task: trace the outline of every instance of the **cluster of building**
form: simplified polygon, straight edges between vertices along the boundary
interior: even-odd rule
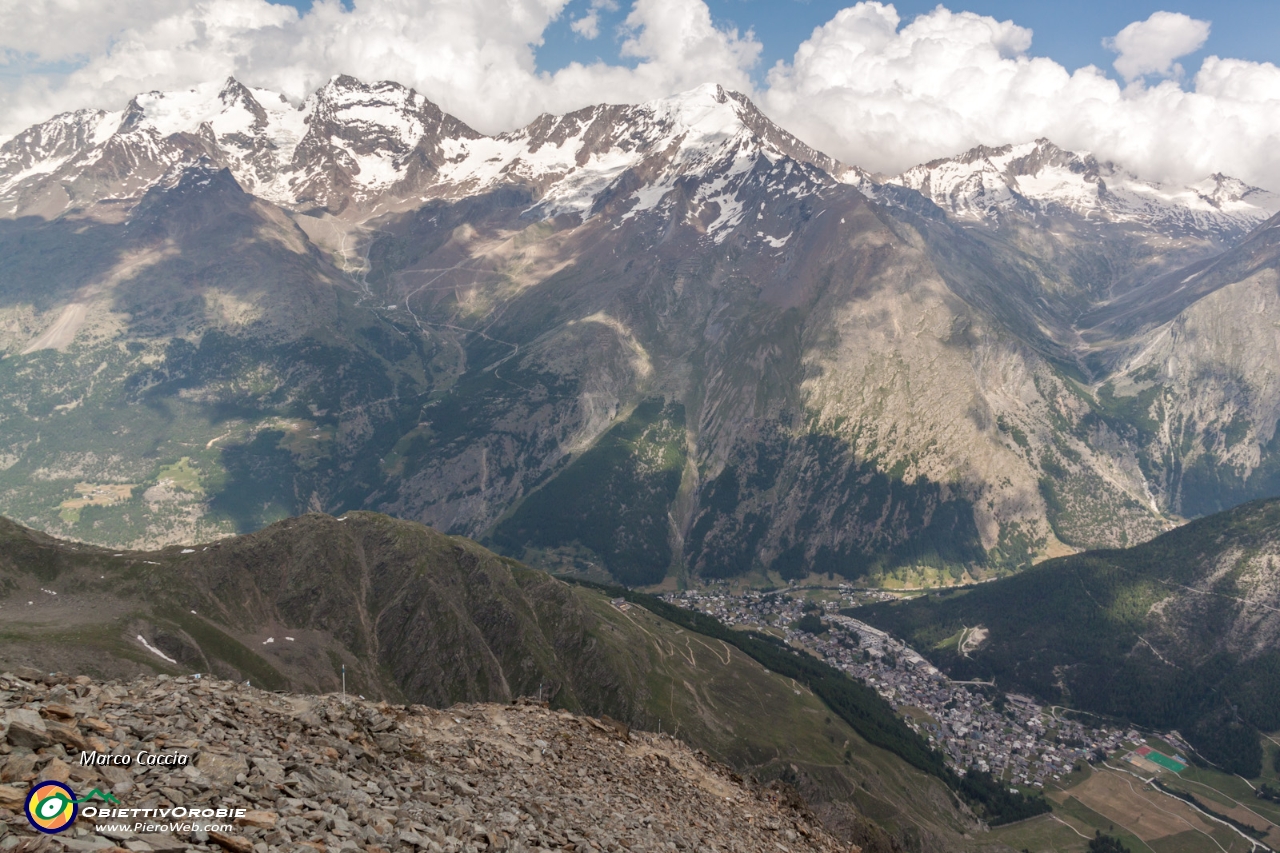
[[[895,597],[889,592],[838,587],[839,600],[816,604],[786,591],[712,589],[691,590],[664,595],[668,602],[713,616],[728,625],[767,631],[809,651],[875,689],[903,716],[906,723],[942,752],[951,766],[962,775],[975,769],[1005,780],[1012,786],[1041,787],[1066,775],[1080,762],[1097,761],[1144,739],[1139,732],[1107,726],[1100,719],[1089,725],[1061,716],[1057,708],[1046,709],[1027,697],[1001,692],[991,683],[952,681],[909,646],[872,626],[838,612],[853,605]],[[823,624],[821,633],[806,631],[797,626],[807,615],[819,618]]]

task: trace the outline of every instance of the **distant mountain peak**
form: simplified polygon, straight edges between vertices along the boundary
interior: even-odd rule
[[[634,216],[654,208],[681,180],[720,181],[714,194],[720,207],[734,206],[738,187],[755,165],[789,159],[816,169],[813,181],[841,180],[886,203],[916,206],[926,199],[962,222],[999,226],[1005,219],[1065,216],[1091,223],[1137,223],[1170,236],[1197,234],[1224,243],[1241,236],[1280,209],[1280,197],[1219,173],[1187,187],[1142,180],[1121,166],[1061,147],[1045,137],[1021,144],[979,145],[955,156],[931,161],[882,180],[813,149],[773,122],[744,95],[712,83],[636,105],[594,105],[562,115],[541,115],[525,127],[495,136],[483,136],[411,88],[392,81],[367,82],[337,74],[299,105],[271,91],[252,88],[232,77],[177,91],[139,93],[120,112],[82,111],[64,114],[20,133],[0,147],[0,215],[54,215],[104,199],[136,199],[175,166],[206,160],[229,170],[247,191],[285,207],[342,211],[356,218],[437,198],[459,198],[511,184],[529,188],[539,215],[576,214],[588,219],[606,196],[616,205],[625,173]]]
[[[915,190],[959,220],[997,225],[1006,217],[1069,216],[1095,222],[1133,222],[1156,227],[1173,235],[1190,232],[1237,239],[1280,209],[1280,196],[1218,173],[1189,187],[1141,179],[1121,165],[1097,160],[1092,153],[1066,150],[1044,137],[1031,142],[993,147],[977,146],[956,156],[929,161],[881,182]],[[875,186],[865,187],[874,196]]]
[[[641,170],[640,184],[665,188],[637,200],[643,209],[660,198],[680,179],[696,175],[744,173],[759,156],[773,162],[786,156],[835,175],[849,168],[809,147],[768,120],[746,96],[712,84],[638,105],[597,105],[559,116],[543,115],[519,130],[490,137],[481,135],[414,90],[392,81],[366,83],[345,74],[332,78],[300,105],[293,105],[279,94],[246,86],[233,77],[177,91],[140,93],[119,113],[67,114],[32,128],[0,148],[0,201],[11,215],[32,212],[55,215],[71,202],[61,187],[72,186],[77,199],[137,197],[176,166],[206,160],[229,169],[246,190],[284,206],[338,210],[419,202],[434,197],[459,197],[511,183],[529,185],[541,212],[590,215],[601,195],[627,170]]]

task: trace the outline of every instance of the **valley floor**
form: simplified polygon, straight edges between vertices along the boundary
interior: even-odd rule
[[[876,689],[913,727],[944,752],[950,765],[962,774],[975,767],[1022,788],[1043,790],[1054,812],[993,830],[990,838],[1016,849],[1036,851],[1084,851],[1097,831],[1118,837],[1135,853],[1245,853],[1252,850],[1280,850],[1280,805],[1255,794],[1262,782],[1277,785],[1273,754],[1280,751],[1280,741],[1270,741],[1264,779],[1251,781],[1188,763],[1183,757],[1188,749],[1175,732],[1154,736],[1055,706],[1044,707],[1027,697],[1003,694],[984,682],[953,682],[913,649],[880,630],[835,611],[868,595],[864,591],[818,592],[821,605],[801,589],[788,594],[742,591],[689,591],[665,595],[669,602],[704,612],[730,625],[768,632],[810,652]],[[821,618],[825,630],[818,635],[796,627],[807,614]],[[968,629],[955,642],[981,642],[976,629]]]
[[[1181,775],[1165,772],[1154,778],[1137,774],[1118,760],[1078,772],[1048,789],[1047,795],[1054,805],[1054,813],[992,831],[994,838],[1014,848],[1042,851],[1083,851],[1096,832],[1117,836],[1135,853],[1246,853],[1253,850],[1275,850],[1280,842],[1280,807],[1256,797],[1245,780],[1201,768],[1190,768]],[[1196,802],[1181,799],[1189,794]]]

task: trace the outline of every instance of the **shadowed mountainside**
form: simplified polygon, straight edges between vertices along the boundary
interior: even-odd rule
[[[959,678],[994,677],[1004,690],[1025,689],[1047,700],[1120,717],[1154,728],[1180,730],[1206,760],[1251,778],[1258,775],[1262,755],[1259,734],[1280,728],[1280,499],[1249,503],[1193,522],[1132,549],[1089,552],[1046,562],[1016,576],[950,594],[931,595],[901,604],[877,604],[848,612],[902,637]],[[966,628],[985,628],[987,638],[975,649],[958,650],[956,640]]]
[[[742,95],[711,85],[646,104],[594,106],[490,138],[473,132],[411,89],[336,77],[299,107],[233,81],[139,96],[121,113],[87,111],[57,117],[0,145],[0,350],[0,512],[35,528],[111,547],[150,547],[249,531],[306,511],[379,510],[483,541],[531,565],[641,584],[734,577],[772,584],[822,573],[889,583],[946,584],[1012,573],[1048,555],[1145,541],[1187,518],[1275,493],[1280,479],[1280,343],[1269,320],[1278,308],[1273,195],[1219,175],[1188,188],[1152,184],[1044,141],[969,152],[882,182],[813,150],[770,122]]]

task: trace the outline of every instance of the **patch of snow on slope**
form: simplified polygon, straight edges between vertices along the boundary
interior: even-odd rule
[[[674,186],[673,184],[651,184],[640,189],[632,197],[637,199],[637,204],[630,209],[622,218],[623,222],[641,213],[655,208]]]
[[[500,137],[484,137],[476,140],[449,139],[442,142],[442,150],[448,162],[439,169],[442,183],[454,185],[460,193],[475,192],[497,181],[517,154],[511,140]]]
[[[743,221],[744,215],[744,205],[732,193],[723,193],[707,199],[707,203],[718,204],[719,212],[716,218],[708,225],[707,233],[712,236],[717,244],[723,242],[737,225]]]
[[[354,181],[367,190],[381,189],[398,182],[403,175],[403,168],[397,164],[393,155],[388,152],[380,151],[368,154],[359,153],[341,138],[335,136],[330,138],[330,144],[335,148],[344,152],[350,159],[355,168]]]
[[[301,107],[296,107],[289,103],[282,95],[262,89],[251,89],[251,94],[268,115],[266,138],[278,151],[277,157],[282,164],[290,161],[298,144],[307,131],[307,121],[314,103],[310,99]]]
[[[98,115],[92,127],[92,134],[89,144],[95,146],[105,144],[118,129],[123,116],[123,111],[109,111]]]
[[[1020,175],[1015,179],[1019,193],[1027,198],[1054,203],[1081,213],[1086,210],[1096,210],[1098,206],[1098,190],[1096,184],[1088,182],[1083,175],[1063,166],[1050,165],[1033,174]]]
[[[11,188],[16,187],[26,180],[55,172],[70,159],[69,155],[61,157],[53,157],[43,160],[38,160],[29,167],[17,172],[0,184],[0,195],[6,192]]]
[[[152,645],[140,634],[135,637],[147,650],[169,662],[175,664],[178,662],[164,653],[156,647]]]
[[[247,133],[252,127],[254,116],[239,103],[229,109],[219,96],[224,85],[220,83],[204,83],[186,91],[164,92],[152,92],[136,96],[135,100],[143,114],[145,124],[163,138],[178,133],[195,133],[201,125],[219,120],[220,127],[214,129],[218,134]]]
[[[602,155],[594,155],[581,167],[570,167],[569,173],[548,192],[544,199],[548,215],[556,215],[562,213],[577,213],[585,217],[599,195],[623,173],[635,164],[634,158],[627,152],[614,148]]]

